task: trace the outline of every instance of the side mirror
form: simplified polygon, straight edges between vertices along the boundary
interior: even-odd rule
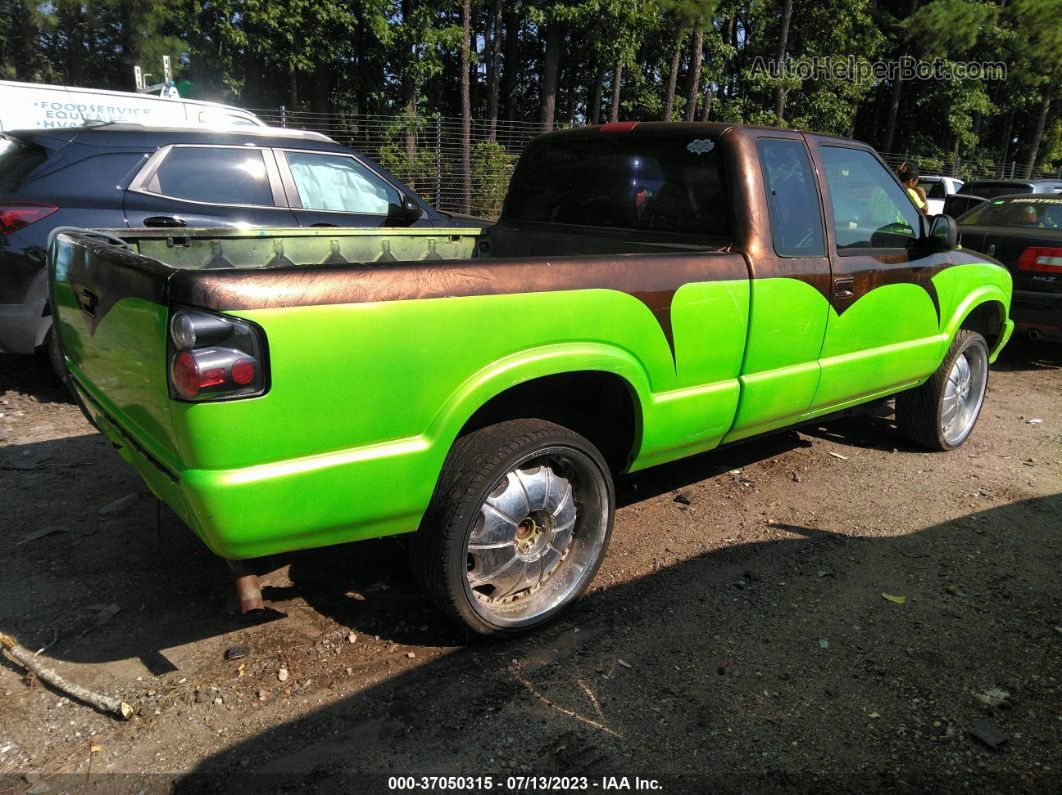
[[[926,241],[930,249],[935,252],[953,251],[958,245],[958,225],[950,215],[942,214],[934,217],[930,225]]]
[[[417,201],[408,195],[402,196],[401,205],[390,204],[388,210],[388,217],[393,220],[407,222],[411,223],[419,219],[423,214],[423,210]]]

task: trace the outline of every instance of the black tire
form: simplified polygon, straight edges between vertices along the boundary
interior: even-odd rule
[[[457,439],[449,453],[430,504],[418,531],[410,539],[410,559],[416,578],[443,612],[483,636],[503,636],[523,633],[551,621],[587,589],[604,557],[613,526],[615,499],[610,471],[597,448],[577,433],[545,420],[510,420],[477,430]],[[512,483],[522,487],[526,518],[506,521],[513,527],[512,560],[532,578],[534,564],[538,562],[538,583],[510,596],[501,592],[497,602],[478,588],[493,589],[492,585],[472,586],[479,561],[469,546],[473,533],[484,533],[484,517],[493,514],[486,504],[504,494],[520,495]],[[532,508],[532,491],[525,486],[522,478],[536,478],[545,484],[541,508],[547,508],[550,490],[568,484],[566,496],[572,507],[564,531],[545,514]],[[528,562],[517,553],[526,553],[515,536],[527,523],[550,551],[540,553],[542,560]],[[561,532],[566,535],[563,555],[551,545],[556,541],[559,547]],[[555,517],[562,511],[563,498],[551,515]],[[544,514],[539,525],[531,517],[536,514]],[[546,556],[553,557],[547,574]],[[509,543],[500,544],[508,553]]]
[[[966,329],[959,329],[941,365],[926,383],[914,389],[900,393],[896,396],[896,420],[901,433],[915,444],[934,451],[945,451],[957,448],[965,442],[974,428],[982,406],[988,378],[988,348],[985,338],[979,333]],[[977,386],[976,407],[967,427],[957,436],[947,436],[944,426],[945,396],[950,375],[959,357],[965,357],[983,367],[983,378]]]

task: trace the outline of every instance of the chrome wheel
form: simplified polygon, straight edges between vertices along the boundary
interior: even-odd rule
[[[578,450],[555,448],[536,452],[497,480],[481,505],[467,540],[465,585],[473,608],[484,620],[499,626],[513,626],[528,623],[568,601],[592,577],[608,534],[608,489],[596,464]]]
[[[941,432],[948,445],[957,446],[968,436],[977,420],[984,398],[987,383],[988,361],[987,352],[983,344],[974,343],[968,346],[956,359],[947,377],[941,400]]]

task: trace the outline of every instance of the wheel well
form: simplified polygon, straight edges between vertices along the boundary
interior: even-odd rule
[[[979,305],[968,314],[961,324],[961,328],[972,330],[978,332],[986,339],[990,351],[994,350],[1003,332],[1004,322],[1006,317],[1004,305],[997,301],[989,301]]]
[[[476,411],[461,430],[462,434],[505,420],[523,418],[547,420],[571,429],[591,441],[601,452],[613,472],[621,472],[630,464],[641,416],[636,410],[636,399],[629,384],[619,376],[603,372],[581,371],[541,377],[517,385],[495,396]]]

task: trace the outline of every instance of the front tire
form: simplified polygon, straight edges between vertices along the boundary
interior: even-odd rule
[[[602,455],[592,443],[570,429],[542,420],[512,420],[483,428],[458,439],[447,458],[432,501],[410,545],[410,558],[417,578],[442,610],[480,635],[496,636],[511,635],[534,629],[553,619],[587,589],[602,561],[611,535],[615,500],[612,480]]]
[[[979,333],[962,328],[956,335],[943,362],[931,378],[920,387],[898,394],[896,400],[896,419],[901,433],[917,444],[931,450],[944,451],[956,448],[963,444],[973,430],[982,408],[988,380],[988,348],[985,338]]]

